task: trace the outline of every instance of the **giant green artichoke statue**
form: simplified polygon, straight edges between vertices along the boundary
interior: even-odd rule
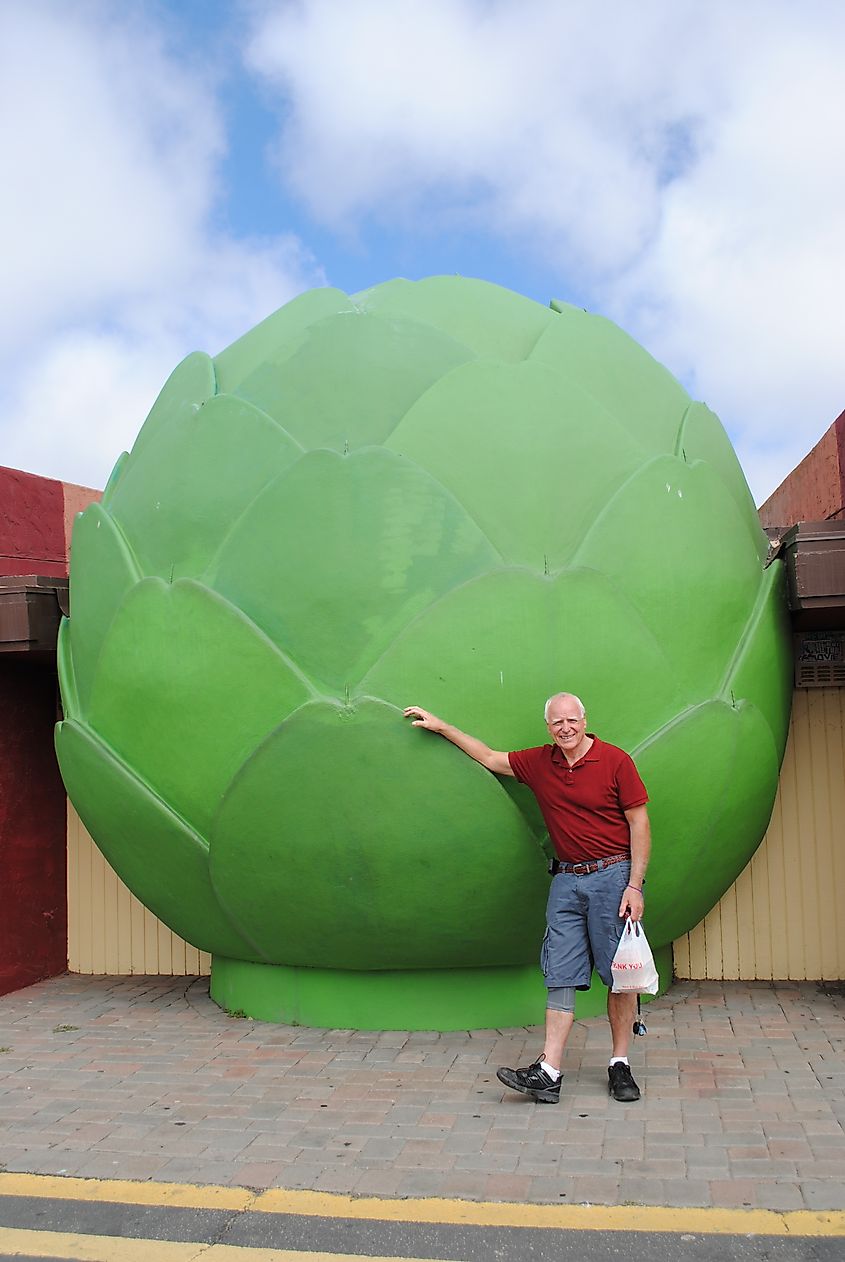
[[[542,701],[562,688],[585,698],[591,730],[633,752],[650,792],[654,843],[646,926],[665,963],[669,943],[704,916],[749,860],[769,820],[785,738],[790,697],[789,643],[780,563],[765,569],[766,540],[731,445],[717,419],[614,324],[558,302],[549,309],[487,283],[446,276],[416,283],[393,281],[352,297],[324,288],[300,296],[215,358],[193,353],[168,380],[130,452],[119,460],[102,500],[79,517],[73,534],[70,619],[63,624],[58,655],[65,717],[57,728],[57,749],[68,792],[91,835],[134,894],[186,940],[214,954],[212,991],[227,1007],[274,1019],[336,1025],[451,1028],[539,1020],[545,995],[536,965],[547,885],[543,824],[527,789],[492,776],[448,744],[409,727],[401,707],[420,702],[501,749],[543,743]]]

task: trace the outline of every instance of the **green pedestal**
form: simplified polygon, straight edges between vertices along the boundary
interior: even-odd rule
[[[229,1013],[264,1021],[313,1027],[371,1030],[452,1030],[520,1027],[543,1023],[546,992],[540,970],[533,966],[507,968],[386,971],[352,971],[265,965],[214,956],[210,991],[212,999]],[[597,978],[590,990],[577,995],[577,1017],[582,1018],[605,1013],[606,990]],[[671,945],[654,952],[664,992],[673,978]]]

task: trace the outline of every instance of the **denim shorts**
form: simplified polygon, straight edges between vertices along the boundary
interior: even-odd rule
[[[547,987],[571,986],[581,990],[589,988],[594,967],[606,986],[612,986],[611,964],[626,921],[617,913],[630,875],[630,862],[620,862],[594,873],[583,875],[560,872],[552,878],[547,905],[547,927],[541,950],[541,965]]]

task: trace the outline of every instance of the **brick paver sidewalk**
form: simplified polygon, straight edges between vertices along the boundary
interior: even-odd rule
[[[65,977],[0,998],[0,1169],[95,1177],[284,1187],[390,1196],[445,1196],[504,1201],[622,1203],[792,1209],[845,1209],[845,994],[810,984],[680,983],[648,1009],[649,1036],[635,1041],[633,1065],[645,1094],[638,1104],[618,1105],[606,1095],[607,1027],[599,1018],[577,1022],[570,1044],[560,1106],[541,1105],[504,1090],[495,1078],[496,1066],[528,1063],[542,1046],[539,1029],[437,1033],[322,1031],[229,1018],[208,999],[206,979]]]

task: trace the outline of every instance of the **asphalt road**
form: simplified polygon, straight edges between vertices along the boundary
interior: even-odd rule
[[[26,1258],[94,1262],[338,1262],[349,1257],[407,1262],[496,1262],[499,1258],[511,1262],[603,1262],[635,1256],[655,1262],[841,1262],[845,1254],[845,1215],[749,1215],[736,1211],[628,1208],[633,1227],[624,1227],[625,1207],[568,1207],[564,1216],[551,1214],[548,1207],[440,1201],[368,1201],[351,1211],[349,1198],[309,1193],[308,1201],[269,1200],[256,1196],[237,1204],[225,1195],[233,1189],[197,1188],[178,1205],[179,1191],[165,1184],[140,1183],[134,1199],[110,1199],[114,1189],[95,1180],[67,1180],[65,1193],[50,1196],[58,1181],[7,1175],[0,1189],[0,1260]],[[36,1190],[36,1195],[16,1193],[18,1185]],[[299,1202],[308,1212],[287,1212]],[[756,1230],[736,1231],[738,1222]],[[565,1225],[575,1217],[583,1226]]]

